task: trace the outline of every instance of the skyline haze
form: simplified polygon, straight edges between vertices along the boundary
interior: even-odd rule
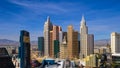
[[[120,6],[119,2],[120,2],[119,0],[103,0],[99,1],[93,0],[78,0],[74,1],[74,0],[69,1],[61,0],[57,1],[53,0],[51,1],[45,0],[47,1],[33,0],[21,0],[23,1],[17,0],[1,0],[0,3],[0,39],[8,39],[12,40],[19,41],[19,36],[20,30],[26,30],[30,32],[30,39],[33,40],[38,40],[36,39],[40,36],[43,36],[44,25],[46,20],[47,20],[47,16],[50,16],[51,22],[55,25],[61,26],[63,31],[67,31],[67,27],[72,24],[75,30],[77,30],[79,33],[80,27],[80,23],[83,13],[86,20],[87,25],[89,29],[89,34],[94,34],[94,36],[95,40],[102,39],[106,39],[110,38],[111,31],[112,32],[118,32],[119,34],[120,30],[119,28],[120,26],[119,22],[120,20],[120,10],[119,6]]]

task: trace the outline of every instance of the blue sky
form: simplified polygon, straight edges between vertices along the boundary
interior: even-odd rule
[[[7,39],[19,41],[19,38],[20,30],[26,30],[30,32],[31,40],[37,40],[38,35],[39,36],[43,36],[43,27],[46,20],[47,16],[50,16],[52,24],[59,25],[62,27],[63,31],[67,31],[67,26],[72,24],[74,28],[74,30],[79,31],[80,27],[80,23],[82,14],[84,14],[89,31],[90,34],[94,34],[95,38],[95,40],[101,39],[105,39],[110,38],[110,33],[113,32],[119,32],[120,34],[120,1],[118,0],[65,0],[67,1],[63,0],[0,0],[0,39]]]

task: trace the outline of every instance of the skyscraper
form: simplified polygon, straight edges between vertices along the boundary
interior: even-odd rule
[[[59,31],[61,31],[61,27],[59,26],[57,26],[53,25],[53,29],[54,30],[50,31],[50,57],[54,57],[54,40],[58,40],[59,42]],[[59,46],[59,45],[58,44],[58,46]]]
[[[51,22],[50,21],[50,17],[48,17],[46,23],[45,21],[44,30],[44,54],[45,56],[49,56],[49,51],[50,39],[50,31],[52,30],[52,26],[53,27]]]
[[[81,56],[79,57],[84,57],[88,55],[88,51],[87,48],[88,50],[87,40],[88,30],[88,26],[87,28],[86,23],[84,17],[82,16],[81,24],[80,29],[80,54]]]
[[[53,40],[59,40],[59,29],[60,31],[59,26],[55,26],[54,24],[53,29]]]
[[[61,45],[63,37],[63,34],[62,29],[59,25],[59,45]]]
[[[68,57],[71,59],[76,57],[77,59],[78,55],[78,32],[73,30],[73,26],[69,25],[71,26],[68,26],[68,28],[67,32],[68,30],[67,35],[67,45],[68,53]]]
[[[59,45],[59,40],[54,40],[54,57],[57,58],[59,57],[60,48]]]
[[[62,40],[63,40],[65,36],[66,40],[67,42],[67,32],[63,32]]]
[[[120,33],[112,32],[111,35],[111,51],[113,54],[118,53],[120,53]]]
[[[29,32],[28,32],[24,30],[22,30],[20,34],[20,46],[19,51],[20,49],[19,53],[20,61],[20,68],[31,68],[30,59],[30,41]]]
[[[63,40],[60,46],[60,58],[62,59],[66,59],[68,56],[67,44],[67,40],[65,39],[67,39],[65,35],[63,39]]]
[[[38,49],[40,53],[40,56],[43,56],[44,54],[44,37],[38,37]]]
[[[87,41],[88,41],[88,45],[87,43],[89,49],[88,50],[88,54],[94,54],[94,35],[92,34],[88,34]]]
[[[80,57],[80,33],[78,33],[78,51]]]
[[[53,43],[53,31],[50,31],[50,44],[49,51],[49,55],[50,57],[54,57],[54,55],[53,50],[54,52],[53,46],[54,48]]]
[[[79,48],[78,41],[78,31],[74,31],[73,34],[73,45],[72,43],[73,47],[73,56],[74,58],[78,58],[79,54],[79,53],[78,49],[79,50],[78,46]]]
[[[93,54],[94,50],[94,36],[89,34],[88,33],[88,27],[86,26],[86,22],[84,18],[84,16],[82,16],[81,24],[80,29],[80,57],[83,58],[91,54]]]

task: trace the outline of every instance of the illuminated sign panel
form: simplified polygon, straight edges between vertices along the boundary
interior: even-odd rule
[[[28,36],[24,36],[23,39],[24,42],[26,43],[30,43],[30,38]]]

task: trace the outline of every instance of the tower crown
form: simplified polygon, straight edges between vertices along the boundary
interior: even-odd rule
[[[86,25],[86,21],[85,20],[84,15],[82,15],[81,24],[82,25]]]
[[[45,23],[45,25],[52,25],[51,20],[50,22],[50,17],[48,15],[47,20]]]
[[[66,37],[64,36],[63,40],[63,44],[64,44],[68,43],[66,41]]]
[[[48,24],[50,21],[50,17],[48,15],[47,20]]]

